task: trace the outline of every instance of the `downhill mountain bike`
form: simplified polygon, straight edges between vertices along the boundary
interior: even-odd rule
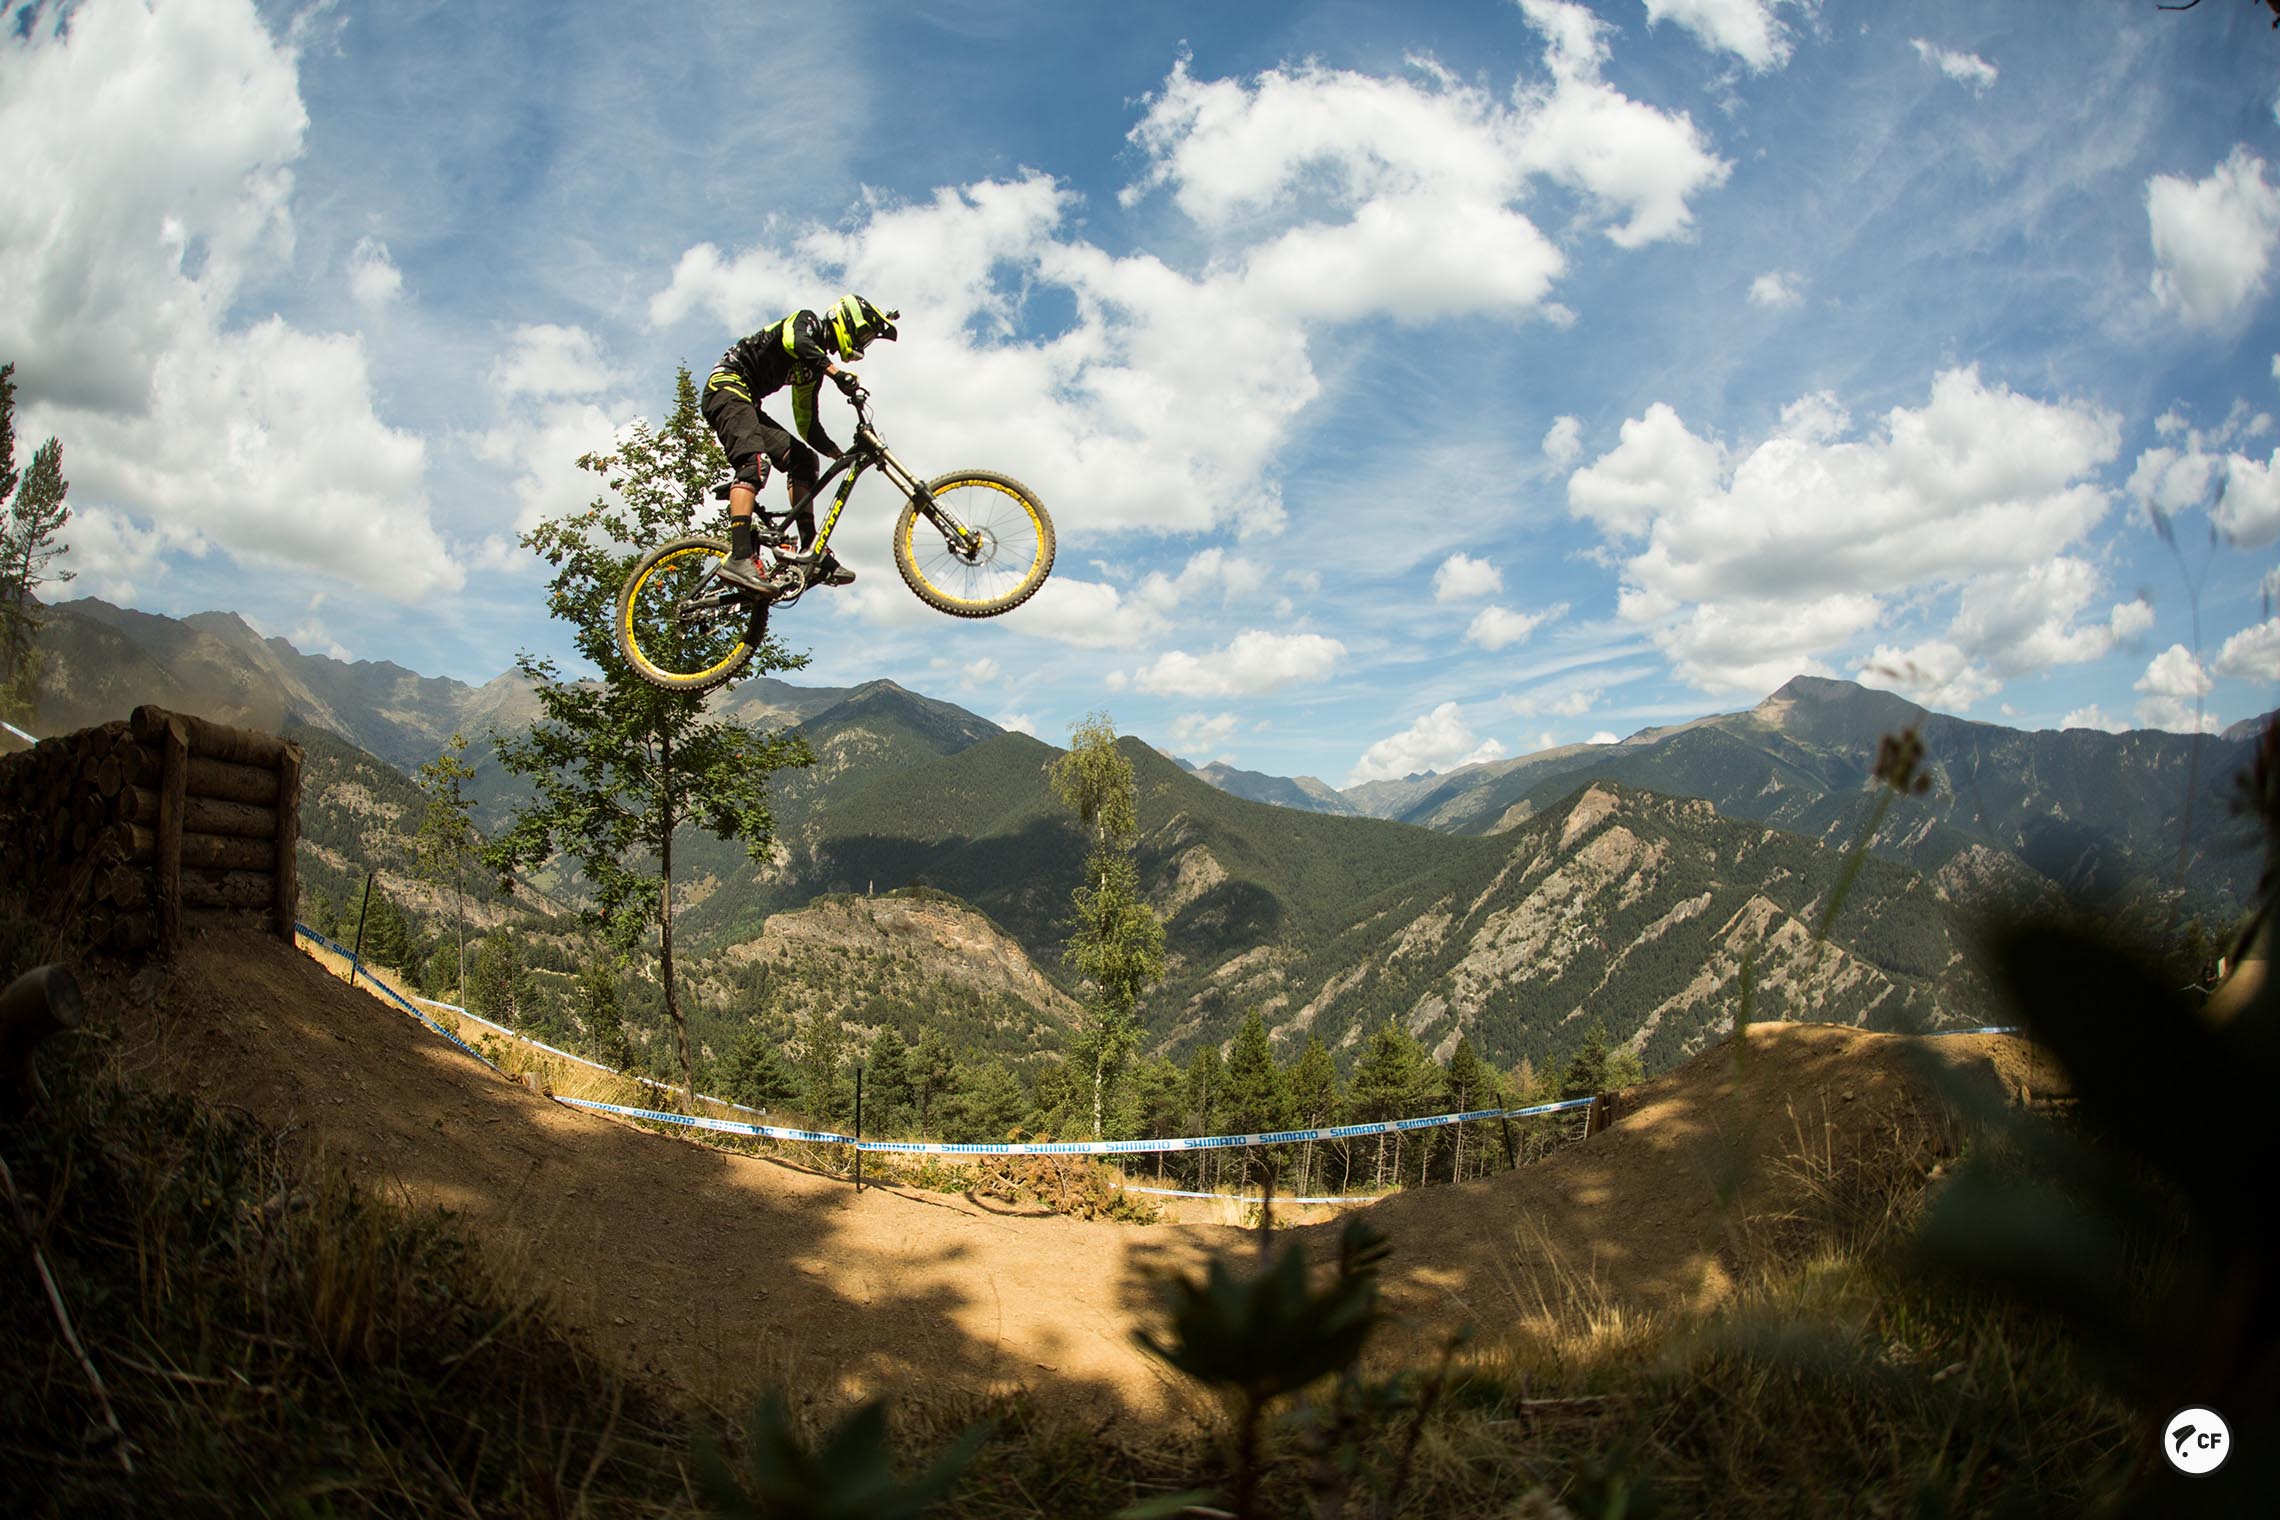
[[[849,398],[858,416],[853,443],[800,501],[775,514],[755,506],[754,525],[771,568],[764,589],[740,587],[715,573],[730,552],[727,540],[702,533],[677,538],[653,548],[636,562],[619,589],[615,630],[619,649],[635,673],[653,686],[681,692],[707,692],[733,679],[764,640],[770,611],[790,605],[824,578],[830,538],[859,476],[875,467],[906,496],[892,536],[895,564],[905,584],[927,605],[956,616],[976,618],[1002,614],[1032,597],[1050,573],[1057,547],[1051,518],[1034,492],[1009,476],[989,471],[959,471],[922,482],[889,451],[872,425],[867,392],[857,388]],[[845,474],[811,546],[802,553],[789,529],[796,511]],[[730,482],[713,487],[713,498],[727,500]]]

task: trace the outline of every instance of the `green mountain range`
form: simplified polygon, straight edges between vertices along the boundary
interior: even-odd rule
[[[1256,1006],[1287,1048],[1311,1030],[1342,1049],[1388,1018],[1444,1050],[1463,1032],[1492,1060],[1558,1058],[1595,1021],[1661,1066],[1695,1048],[1734,1016],[1746,962],[1755,1017],[1826,1017],[1890,1028],[1981,1020],[1987,998],[1958,911],[2072,894],[2169,922],[2193,912],[2222,929],[2250,898],[2259,860],[2226,802],[2251,736],[2025,732],[1948,717],[1849,683],[1798,678],[1749,711],[1458,771],[1348,789],[1174,761],[1132,737],[1122,741],[1140,786],[1142,880],[1167,924],[1168,974],[1146,1007],[1155,1045],[1172,1053],[1223,1039]],[[775,857],[756,867],[739,847],[699,836],[676,845],[688,890],[679,933],[692,955],[732,958],[766,938],[775,916],[911,887],[951,894],[1025,952],[1032,972],[1065,982],[1058,955],[1085,841],[1046,783],[1055,748],[887,681],[820,689],[760,678],[713,699],[732,718],[801,730],[817,764],[777,778]],[[352,825],[387,789],[357,753],[400,773],[432,757],[454,730],[474,738],[480,823],[495,823],[520,795],[481,737],[529,721],[537,707],[518,677],[472,686],[375,663],[306,655],[222,612],[175,620],[82,600],[54,608],[40,727],[49,733],[104,720],[150,700],[252,726],[325,730],[341,742],[311,769],[312,847],[329,852],[320,881],[346,881],[356,868]],[[1810,932],[1878,794],[1871,774],[1880,739],[1909,726],[1924,739],[1930,790],[1892,805],[1825,944]],[[834,952],[863,961],[860,935]]]

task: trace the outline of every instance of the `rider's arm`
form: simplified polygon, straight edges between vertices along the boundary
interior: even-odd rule
[[[843,451],[822,427],[816,403],[819,385],[815,379],[795,375],[792,384],[792,393],[795,428],[806,443],[827,458],[838,459]]]

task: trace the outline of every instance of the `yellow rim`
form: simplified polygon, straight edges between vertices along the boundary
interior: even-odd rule
[[[647,584],[661,571],[694,555],[707,560],[717,556],[717,551],[701,545],[694,545],[659,557],[636,577],[624,600],[622,611],[621,632],[625,646],[632,658],[651,671],[671,679],[696,681],[717,675],[730,668],[746,651],[746,642],[740,637],[725,656],[711,665],[693,672],[671,670],[661,665],[643,648],[634,626],[634,611]]]
[[[939,499],[963,488],[980,487],[995,491],[1009,498],[1019,506],[1029,529],[1030,552],[1026,563],[1011,587],[995,596],[962,597],[945,590],[926,571],[919,559],[916,528],[921,516],[913,513],[905,530],[903,548],[905,561],[937,597],[961,606],[978,607],[996,603],[1030,581],[1043,557],[1044,531],[1033,506],[1023,494],[995,481],[975,478],[959,481],[935,495]],[[944,551],[952,565],[964,565],[953,555],[948,555],[946,543]],[[970,518],[970,514],[958,511],[960,518]]]

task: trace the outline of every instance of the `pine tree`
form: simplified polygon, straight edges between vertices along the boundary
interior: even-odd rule
[[[1477,1058],[1468,1036],[1461,1034],[1446,1069],[1445,1085],[1454,1112],[1466,1112],[1487,1106],[1495,1097],[1495,1080],[1493,1070]],[[1464,1176],[1464,1125],[1454,1125],[1452,1180],[1462,1181]]]
[[[641,549],[716,521],[707,487],[726,470],[719,446],[699,413],[695,384],[685,366],[677,373],[675,405],[661,431],[636,423],[615,454],[584,456],[579,465],[603,477],[611,492],[580,512],[541,523],[521,539],[554,569],[548,600],[551,614],[570,625],[579,655],[602,676],[598,682],[566,675],[554,661],[525,652],[516,664],[535,687],[543,716],[525,735],[501,739],[496,750],[505,768],[534,782],[536,794],[485,855],[502,873],[536,866],[564,852],[576,858],[591,894],[586,918],[628,954],[654,929],[666,1012],[672,1024],[688,1103],[695,1100],[694,1060],[673,962],[675,833],[688,824],[743,843],[754,862],[767,860],[774,836],[767,781],[776,769],[810,763],[804,741],[781,733],[766,735],[705,716],[703,697],[652,688],[633,673],[618,651],[613,626],[616,592]],[[755,655],[750,671],[762,674],[803,664],[769,639]]]
[[[1221,1075],[1228,1133],[1260,1133],[1287,1128],[1288,1094],[1259,1010],[1249,1009],[1232,1043]],[[1273,1158],[1246,1152],[1243,1158],[1245,1181],[1273,1167]]]
[[[1594,1022],[1587,1030],[1577,1050],[1568,1063],[1561,1078],[1560,1096],[1563,1100],[1597,1095],[1608,1090],[1608,1052],[1606,1031],[1602,1024]]]
[[[495,1023],[513,1027],[536,1016],[534,992],[521,936],[511,929],[502,928],[487,934],[477,947],[468,987],[470,1010]]]
[[[587,1047],[594,1060],[621,1071],[632,1069],[636,1059],[626,1028],[618,972],[614,959],[600,952],[589,955],[580,969],[578,991]]]
[[[1356,1063],[1348,1091],[1349,1110],[1356,1122],[1375,1123],[1413,1116],[1429,1063],[1414,1038],[1391,1019],[1370,1037]],[[1400,1173],[1402,1135],[1380,1136],[1374,1182],[1381,1187],[1388,1178],[1388,1152],[1390,1143],[1392,1176],[1398,1181]]]
[[[1225,1104],[1221,1057],[1217,1047],[1206,1042],[1195,1051],[1186,1072],[1186,1097],[1196,1136],[1209,1136],[1218,1132],[1216,1126]],[[1202,1152],[1196,1159],[1197,1183],[1208,1189],[1216,1178],[1218,1151]]]
[[[720,1066],[721,1094],[734,1102],[765,1111],[793,1104],[801,1091],[798,1077],[781,1053],[779,1042],[763,1030],[749,1027],[737,1036]]]
[[[363,935],[363,958],[371,963],[408,973],[417,967],[418,958],[412,926],[388,892],[375,887],[367,913]]]
[[[943,1132],[953,1143],[997,1143],[1005,1141],[1021,1121],[1029,1103],[1020,1081],[1001,1058],[993,1057],[979,1064],[962,1068],[944,1106]]]
[[[1309,1032],[1306,1046],[1287,1078],[1293,1125],[1298,1128],[1317,1129],[1329,1126],[1340,1106],[1339,1082],[1334,1060],[1318,1036]],[[1317,1142],[1307,1141],[1302,1154],[1297,1186],[1302,1194],[1314,1183],[1313,1163]]]
[[[891,1024],[882,1028],[872,1041],[866,1060],[865,1081],[866,1127],[875,1134],[891,1137],[906,1125],[906,1117],[915,1107],[915,1090],[909,1048],[898,1030]]]
[[[914,1097],[918,1108],[920,1133],[932,1135],[935,1106],[949,1090],[956,1075],[956,1059],[945,1037],[935,1028],[927,1027],[912,1050],[910,1063]]]

